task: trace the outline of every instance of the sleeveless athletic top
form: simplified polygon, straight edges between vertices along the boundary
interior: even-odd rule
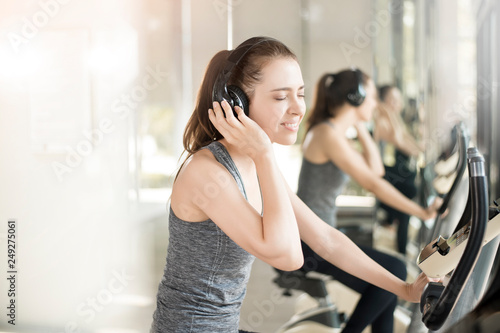
[[[297,194],[312,211],[331,226],[335,227],[337,218],[337,209],[335,201],[338,195],[340,195],[344,187],[349,180],[349,176],[341,170],[333,163],[330,161],[320,164],[312,163],[303,157],[298,182],[298,187]],[[326,122],[331,126],[334,126],[330,122]]]
[[[170,207],[169,224],[169,240],[165,271],[159,286],[157,297],[157,308],[153,316],[153,321],[151,332],[158,333],[171,332],[175,333],[202,332],[238,332],[240,308],[245,295],[252,264],[255,257],[244,250],[235,243],[210,219],[200,222],[189,222],[179,219]],[[241,177],[234,163],[226,149],[221,143],[214,141],[206,147],[212,152],[218,162],[225,166],[236,181],[241,193],[247,198]],[[234,216],[234,223],[238,223],[238,216]]]

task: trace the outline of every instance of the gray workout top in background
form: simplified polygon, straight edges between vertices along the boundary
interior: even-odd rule
[[[349,179],[349,176],[341,170],[334,164],[330,161],[320,164],[311,163],[307,159],[303,158],[299,176],[297,194],[312,211],[331,226],[336,227],[337,213],[337,207],[335,201],[338,195],[340,195],[345,185]]]
[[[178,218],[170,207],[169,224],[169,240],[165,271],[159,286],[157,297],[157,308],[153,316],[153,321],[151,332],[158,333],[171,332],[176,333],[201,332],[205,333],[216,332],[238,332],[240,309],[245,295],[252,264],[255,258],[235,243],[210,219],[202,222],[187,222]],[[225,166],[236,181],[241,193],[247,198],[241,177],[234,163],[226,149],[221,143],[215,141],[206,147],[212,152],[218,162]],[[238,216],[234,216],[234,224],[239,222]]]

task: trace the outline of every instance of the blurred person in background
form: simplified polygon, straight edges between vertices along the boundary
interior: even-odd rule
[[[417,187],[415,183],[417,174],[416,167],[416,161],[423,150],[422,145],[410,134],[403,119],[402,114],[404,107],[403,98],[401,92],[397,87],[389,85],[384,85],[379,88],[379,102],[376,110],[374,136],[375,140],[380,143],[383,152],[391,151],[391,156],[386,156],[384,164],[385,172],[384,178],[408,198],[413,200],[417,193]],[[406,254],[406,248],[408,240],[408,230],[410,215],[400,210],[394,208],[382,202],[380,206],[386,213],[386,217],[381,225],[390,226],[395,226],[397,230],[396,235],[397,250],[404,255]],[[383,149],[389,144],[391,149]]]
[[[373,80],[359,70],[346,69],[337,73],[323,75],[317,83],[315,100],[307,121],[306,132],[302,147],[303,159],[299,177],[297,194],[312,211],[323,220],[325,225],[336,226],[337,214],[336,199],[342,192],[350,177],[365,189],[375,194],[379,200],[391,206],[422,219],[428,219],[436,216],[437,204],[424,208],[411,201],[383,178],[384,168],[379,151],[366,126],[366,122],[371,120],[377,104],[377,92]],[[396,296],[370,283],[354,277],[344,271],[334,262],[330,262],[309,243],[303,243],[304,265],[302,269],[330,275],[338,281],[362,295],[342,332],[360,332],[371,324],[372,333],[393,332],[394,320],[394,311],[397,304]],[[360,246],[367,256],[404,281],[407,273],[405,263],[399,259],[366,246]],[[346,132],[353,127],[357,130],[357,135],[362,151],[358,151],[347,137]]]

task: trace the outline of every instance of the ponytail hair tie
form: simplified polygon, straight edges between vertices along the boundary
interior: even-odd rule
[[[335,74],[330,74],[326,77],[325,82],[325,88],[329,89],[335,80]]]

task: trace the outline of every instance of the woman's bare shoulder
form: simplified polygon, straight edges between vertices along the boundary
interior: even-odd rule
[[[229,177],[225,174],[226,169],[217,161],[212,153],[207,149],[203,149],[198,151],[191,156],[184,162],[172,187],[171,204],[172,209],[176,212],[177,217],[186,221],[203,221],[209,218],[200,205],[205,201],[204,190],[209,182],[213,184],[215,177]]]
[[[223,166],[219,163],[218,163],[214,156],[209,149],[201,149],[193,154],[188,158],[186,160],[182,166],[177,177],[177,181],[182,181],[186,179],[193,179],[193,177],[198,178],[203,175],[210,170],[218,169]]]

